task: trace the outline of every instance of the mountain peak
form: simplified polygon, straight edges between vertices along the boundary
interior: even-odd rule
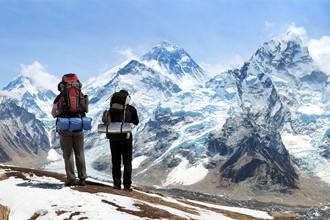
[[[305,74],[305,72],[309,72],[309,69],[313,61],[309,53],[309,51],[305,41],[305,36],[306,32],[304,28],[290,27],[285,33],[268,41],[263,43],[258,49],[255,54],[251,57],[249,61],[256,64],[256,69],[260,69],[261,65],[265,69],[269,69],[269,67],[275,68],[277,71],[292,70],[298,78]],[[302,66],[299,70],[298,66]]]
[[[288,42],[291,41],[295,41],[300,43],[301,44],[303,43],[306,35],[306,30],[303,28],[296,27],[294,26],[290,26],[285,33],[276,38],[274,39],[276,39]]]
[[[23,75],[20,75],[12,81],[5,87],[4,86],[3,90],[12,91],[12,90],[21,88],[28,85],[28,86],[32,86],[33,82],[32,84],[32,79]]]
[[[148,61],[152,60],[156,60],[160,62],[163,61],[165,56],[167,57],[170,56],[173,58],[173,56],[180,57],[189,55],[181,48],[175,44],[169,41],[165,40],[164,40],[154,47],[149,52],[142,56],[142,60]]]
[[[170,78],[177,81],[184,81],[189,82],[188,87],[193,84],[193,81],[200,81],[208,78],[205,72],[190,56],[184,49],[166,40],[164,40],[156,46],[149,52],[142,56],[141,61]]]
[[[292,26],[293,27],[289,27],[286,32],[274,38],[268,42],[265,43],[268,44],[272,44],[276,47],[280,48],[282,51],[287,49],[287,47],[289,47],[293,45],[295,45],[296,49],[298,47],[307,52],[308,52],[306,40],[306,31],[304,28],[300,28]]]
[[[45,112],[50,112],[53,100],[56,96],[54,92],[41,86],[34,81],[33,78],[27,76],[23,74],[21,74],[6,86],[1,90],[13,97],[16,103],[21,107],[25,108],[29,112],[35,114],[37,118],[43,121],[48,120],[52,120],[52,117]]]
[[[180,48],[175,44],[169,41],[165,40],[164,39],[161,43],[156,46],[156,47],[165,49],[170,52],[172,52]]]

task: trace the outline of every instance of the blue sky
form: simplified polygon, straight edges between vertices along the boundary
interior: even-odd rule
[[[285,32],[291,26],[303,28],[309,41],[314,40],[323,48],[324,42],[329,43],[330,29],[330,0],[317,0],[311,1],[301,0],[153,0],[21,0],[0,0],[0,72],[1,76],[0,87],[1,89],[17,76],[22,73],[33,75],[33,71],[54,75],[54,80],[60,79],[63,74],[70,72],[76,72],[83,83],[90,77],[98,75],[120,64],[129,58],[141,56],[163,40],[168,40],[185,49],[197,63],[213,74],[219,73],[228,67],[238,65],[249,58],[262,43]]]

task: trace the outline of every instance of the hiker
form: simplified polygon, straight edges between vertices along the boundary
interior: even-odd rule
[[[132,191],[131,187],[132,163],[132,144],[133,140],[132,133],[128,132],[129,133],[107,133],[106,136],[109,139],[112,158],[112,173],[114,185],[114,189],[121,189],[121,156],[123,159],[124,168],[123,179],[123,185],[125,191]],[[121,90],[113,94],[110,101],[110,108],[108,112],[110,118],[110,122],[133,123],[134,125],[138,125],[139,121],[136,109],[132,106],[128,104],[130,98],[129,93],[125,90]]]
[[[78,79],[76,74],[71,73],[63,75],[61,82],[58,85],[58,89],[61,93],[55,98],[52,110],[52,115],[54,118],[57,117],[57,123],[60,118],[68,118],[69,120],[75,118],[80,118],[84,117],[86,112],[88,112],[88,96],[82,94],[81,89],[82,85]],[[64,184],[67,186],[74,186],[77,184],[76,180],[76,176],[74,170],[74,165],[73,154],[74,152],[76,163],[76,169],[77,167],[79,182],[77,183],[83,187],[86,183],[86,178],[87,178],[85,161],[84,150],[84,136],[83,129],[75,130],[66,129],[68,130],[57,130],[60,136],[60,144],[65,164],[65,169],[67,177],[67,182]]]

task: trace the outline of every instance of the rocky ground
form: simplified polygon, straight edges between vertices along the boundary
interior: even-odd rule
[[[156,172],[144,187],[145,188],[154,192],[159,192],[163,194],[182,196],[189,198],[197,198],[205,201],[214,202],[221,204],[235,206],[240,206],[259,209],[269,212],[285,212],[294,213],[303,216],[307,219],[330,219],[330,186],[316,177],[311,177],[301,173],[297,170],[299,177],[298,189],[286,189],[280,186],[275,186],[271,189],[263,188],[255,188],[253,182],[247,181],[237,184],[222,179],[215,173],[210,173],[204,180],[192,185],[171,185],[166,189],[153,186],[152,180],[158,180]],[[142,184],[143,180],[139,178],[136,181]],[[157,185],[158,181],[153,182]]]

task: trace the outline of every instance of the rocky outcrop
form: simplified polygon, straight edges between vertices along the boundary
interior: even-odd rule
[[[254,120],[249,120],[249,116],[237,117],[227,120],[222,130],[219,134],[213,134],[208,145],[211,156],[218,154],[226,157],[221,166],[219,172],[222,178],[222,182],[228,181],[237,184],[244,181],[248,181],[250,185],[263,190],[274,189],[285,188],[294,189],[298,188],[298,177],[291,163],[289,154],[282,144],[279,133],[274,132],[270,132],[261,139],[260,134],[265,132],[261,127],[254,122]]]
[[[10,209],[9,207],[5,206],[4,206],[0,204],[0,219],[3,220],[7,220],[9,219]]]

